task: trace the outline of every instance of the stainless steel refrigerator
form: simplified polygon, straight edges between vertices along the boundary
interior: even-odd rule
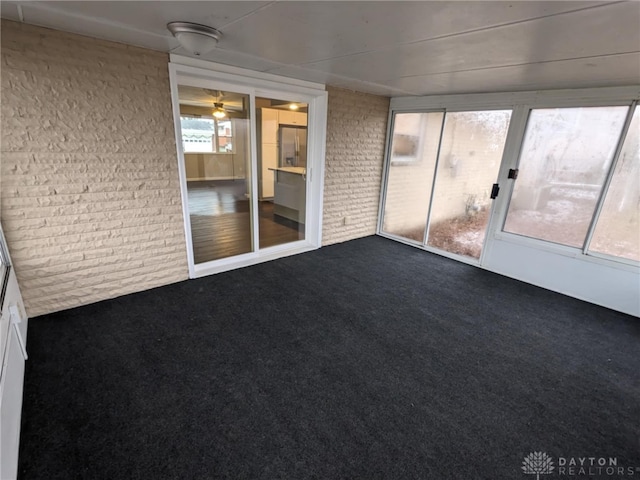
[[[307,128],[294,126],[280,126],[279,131],[279,144],[280,148],[279,167],[302,167],[306,168],[307,158]]]

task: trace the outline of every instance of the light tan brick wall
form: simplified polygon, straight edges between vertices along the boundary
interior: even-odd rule
[[[186,279],[188,274],[166,54],[3,20],[1,50],[1,211],[3,225],[28,312],[32,316],[85,304]]]
[[[376,229],[385,143],[387,119],[389,108],[389,98],[345,90],[328,86],[328,115],[323,222],[323,246],[365,236],[375,234]]]

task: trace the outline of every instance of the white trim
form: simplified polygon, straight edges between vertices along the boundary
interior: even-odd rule
[[[309,102],[308,113],[308,125],[322,126],[322,128],[307,129],[308,140],[307,138],[308,158],[316,158],[318,162],[307,166],[307,182],[306,219],[318,219],[318,222],[311,223],[307,220],[306,239],[318,249],[322,244],[323,209],[325,169],[326,135],[326,128],[328,116],[328,93],[324,91],[317,95]]]
[[[601,188],[594,215],[592,217],[584,243],[582,251],[586,255],[589,249],[603,207],[612,181],[614,176],[617,165],[627,137],[629,129],[633,119],[638,102],[633,102],[627,113],[627,116],[612,158],[605,180]]]
[[[179,175],[180,186],[183,215],[183,222],[186,246],[189,275],[190,278],[194,278],[194,258],[190,219],[188,207],[187,177],[182,142],[182,138],[180,118],[180,112],[178,88],[178,75],[177,70],[174,65],[168,64],[173,115],[174,119],[174,127],[177,157],[177,164]]]
[[[383,160],[383,167],[380,190],[380,194],[376,232],[378,234],[382,234],[383,230],[384,219],[387,189],[390,167],[390,155],[392,139],[395,121],[395,113],[390,107],[389,109],[387,123],[385,148]]]
[[[515,106],[512,110],[511,118],[496,182],[500,185],[500,192],[497,198],[493,200],[491,214],[486,227],[485,238],[481,255],[480,264],[484,266],[487,260],[493,247],[493,243],[495,236],[493,232],[502,230],[514,186],[514,179],[508,179],[509,169],[516,168],[519,161],[522,142],[525,134],[529,112],[529,108],[525,106]]]
[[[326,86],[322,84],[261,72],[203,60],[174,54],[170,54],[170,63],[174,65],[184,67],[183,71],[197,75],[203,73],[206,75],[215,72],[217,78],[222,80],[226,78],[235,80],[241,82],[238,84],[254,85],[258,90],[265,87],[272,88],[282,93],[284,86],[288,91],[309,92],[314,90],[326,91]]]
[[[24,378],[28,328],[28,318],[23,306],[23,302],[14,269],[10,267],[6,288],[4,300],[0,308],[0,371],[0,478],[5,479],[16,478],[17,474]],[[7,248],[2,228],[0,224],[0,249],[7,264],[11,266],[11,259]]]
[[[474,258],[449,252],[426,245],[420,242],[411,240],[409,239],[385,232],[381,232],[377,234],[382,237],[387,238],[424,251],[455,260],[474,266],[478,267],[480,266],[478,260]]]
[[[259,222],[258,189],[258,169],[257,146],[257,128],[256,95],[254,90],[250,95],[249,130],[250,138],[249,142],[250,156],[250,164],[247,172],[249,176],[247,180],[251,182],[250,193],[250,216],[251,248],[253,253],[259,250]]]
[[[605,264],[609,266],[616,267],[624,270],[637,271],[640,267],[640,261],[613,255],[592,250],[588,250],[585,254],[586,259],[599,263]],[[625,268],[626,266],[630,268]]]
[[[503,231],[494,232],[492,236],[495,240],[550,253],[579,260],[627,271],[637,272],[640,263],[627,259],[590,251],[586,254],[582,252],[582,248],[569,246],[549,241]]]
[[[427,215],[424,232],[423,233],[423,245],[427,248],[429,232],[430,232],[433,206],[433,202],[435,195],[436,186],[439,172],[441,151],[447,119],[447,112],[443,111],[438,141],[438,145],[436,153],[436,157],[433,169],[433,175],[431,180],[429,202],[429,207],[427,211]]]
[[[324,182],[325,151],[328,95],[323,85],[264,74],[189,58],[171,55],[179,63],[170,63],[169,67],[178,163],[190,278],[216,273],[319,248],[322,240],[322,213]],[[237,92],[250,96],[250,150],[251,164],[247,173],[251,188],[252,251],[245,254],[195,265],[188,204],[186,169],[182,150],[178,92],[178,84]],[[304,240],[259,250],[258,176],[257,171],[257,132],[255,100],[257,96],[282,100],[301,101],[308,104],[308,148],[305,236]]]
[[[586,106],[591,103],[605,102],[609,104],[616,99],[629,103],[633,100],[640,100],[640,85],[632,86],[594,88],[586,89],[554,90],[474,94],[441,95],[413,97],[393,97],[390,102],[390,109],[400,111],[422,111],[422,109],[430,109],[445,108],[449,110],[460,108],[465,108],[470,110],[506,107],[526,104],[540,109],[542,105],[556,106],[560,105],[569,106]]]
[[[640,318],[640,300],[639,295],[640,279],[638,269],[615,262],[607,262],[591,257],[585,256],[574,258],[541,249],[527,247],[520,243],[496,240],[496,248],[497,252],[483,268],[490,271],[553,291],[632,315]]]
[[[316,250],[318,248],[309,242],[303,241],[294,242],[263,249],[257,252],[253,252],[195,265],[193,278],[197,278],[258,264],[285,257]]]

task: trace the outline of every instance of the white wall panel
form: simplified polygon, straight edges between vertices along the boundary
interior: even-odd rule
[[[632,267],[602,263],[597,260],[592,261],[528,246],[502,239],[495,239],[492,248],[485,258],[485,268],[504,275],[554,291],[629,314],[640,317],[640,273]]]

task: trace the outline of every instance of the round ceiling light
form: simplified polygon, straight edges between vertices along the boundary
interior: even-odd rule
[[[199,56],[212,50],[216,47],[218,41],[222,35],[217,29],[204,25],[187,22],[172,22],[166,25],[168,29],[179,42],[183,48],[195,55]]]
[[[220,119],[224,118],[226,116],[226,112],[224,108],[222,103],[214,103],[214,107],[215,107],[212,113],[212,114],[215,118]]]

